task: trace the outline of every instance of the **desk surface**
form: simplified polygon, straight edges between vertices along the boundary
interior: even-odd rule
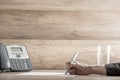
[[[111,77],[99,75],[85,75],[87,76],[83,75],[80,76],[76,75],[61,75],[63,76],[59,75],[53,75],[55,74],[50,75],[49,74],[47,75],[40,75],[42,74],[37,75],[34,73],[38,73],[41,72],[39,73],[44,72],[42,73],[47,72],[49,72],[51,74],[51,72],[54,73],[54,72],[57,73],[64,73],[64,71],[58,70],[32,70],[34,71],[26,72],[14,72],[0,73],[0,80],[99,80],[97,79],[104,80],[120,80],[120,77],[112,77],[114,76]],[[33,75],[30,74],[33,72]]]

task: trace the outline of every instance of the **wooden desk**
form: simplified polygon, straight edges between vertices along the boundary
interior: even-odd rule
[[[82,75],[82,76],[75,75],[75,76],[70,75],[66,76],[68,75],[64,76],[53,76],[55,75],[49,76],[48,74],[48,76],[34,75],[19,75],[27,72],[8,72],[6,73],[0,73],[0,80],[99,80],[97,79],[102,80],[120,80],[120,78],[118,77],[111,77],[99,75],[92,75],[86,76]],[[34,70],[30,72],[62,72],[64,71],[59,70],[55,71],[57,70],[48,70],[50,71],[43,70],[45,71],[41,70],[35,70],[37,71]]]

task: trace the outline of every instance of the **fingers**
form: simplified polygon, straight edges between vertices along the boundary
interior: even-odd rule
[[[66,67],[64,68],[68,69],[68,67],[70,63],[71,62],[66,62]]]
[[[75,69],[69,69],[68,72],[69,73],[72,75],[75,75],[76,72]]]
[[[66,69],[68,69],[72,67],[74,65],[70,63],[72,62],[66,62]]]
[[[69,69],[73,67],[77,67],[78,62],[76,61],[72,62],[73,63],[69,62],[66,62],[66,69]]]
[[[67,66],[68,71],[70,69],[76,68],[76,64],[70,64],[68,65]]]
[[[66,62],[66,66],[67,65],[71,64],[71,62]]]
[[[68,73],[72,74],[70,75],[75,75],[76,71],[76,62],[70,63],[72,62],[66,62],[66,68],[68,71]]]
[[[74,61],[72,62],[66,62],[66,66],[68,73],[72,74],[70,75],[75,75],[88,74],[87,68],[88,70],[88,65],[86,64],[79,63],[78,61]]]

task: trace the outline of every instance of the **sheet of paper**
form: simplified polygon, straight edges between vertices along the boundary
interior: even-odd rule
[[[78,75],[68,75],[70,74],[66,75],[65,74],[64,72],[24,72],[26,73],[21,73],[17,75],[24,75],[37,76],[62,76],[66,77],[64,76],[69,77],[74,77]]]

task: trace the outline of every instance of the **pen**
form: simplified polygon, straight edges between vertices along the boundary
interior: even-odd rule
[[[70,62],[70,63],[74,63],[72,62],[75,61],[78,55],[78,52],[76,52],[72,58]],[[65,74],[65,76],[68,72],[68,69],[66,69]]]

